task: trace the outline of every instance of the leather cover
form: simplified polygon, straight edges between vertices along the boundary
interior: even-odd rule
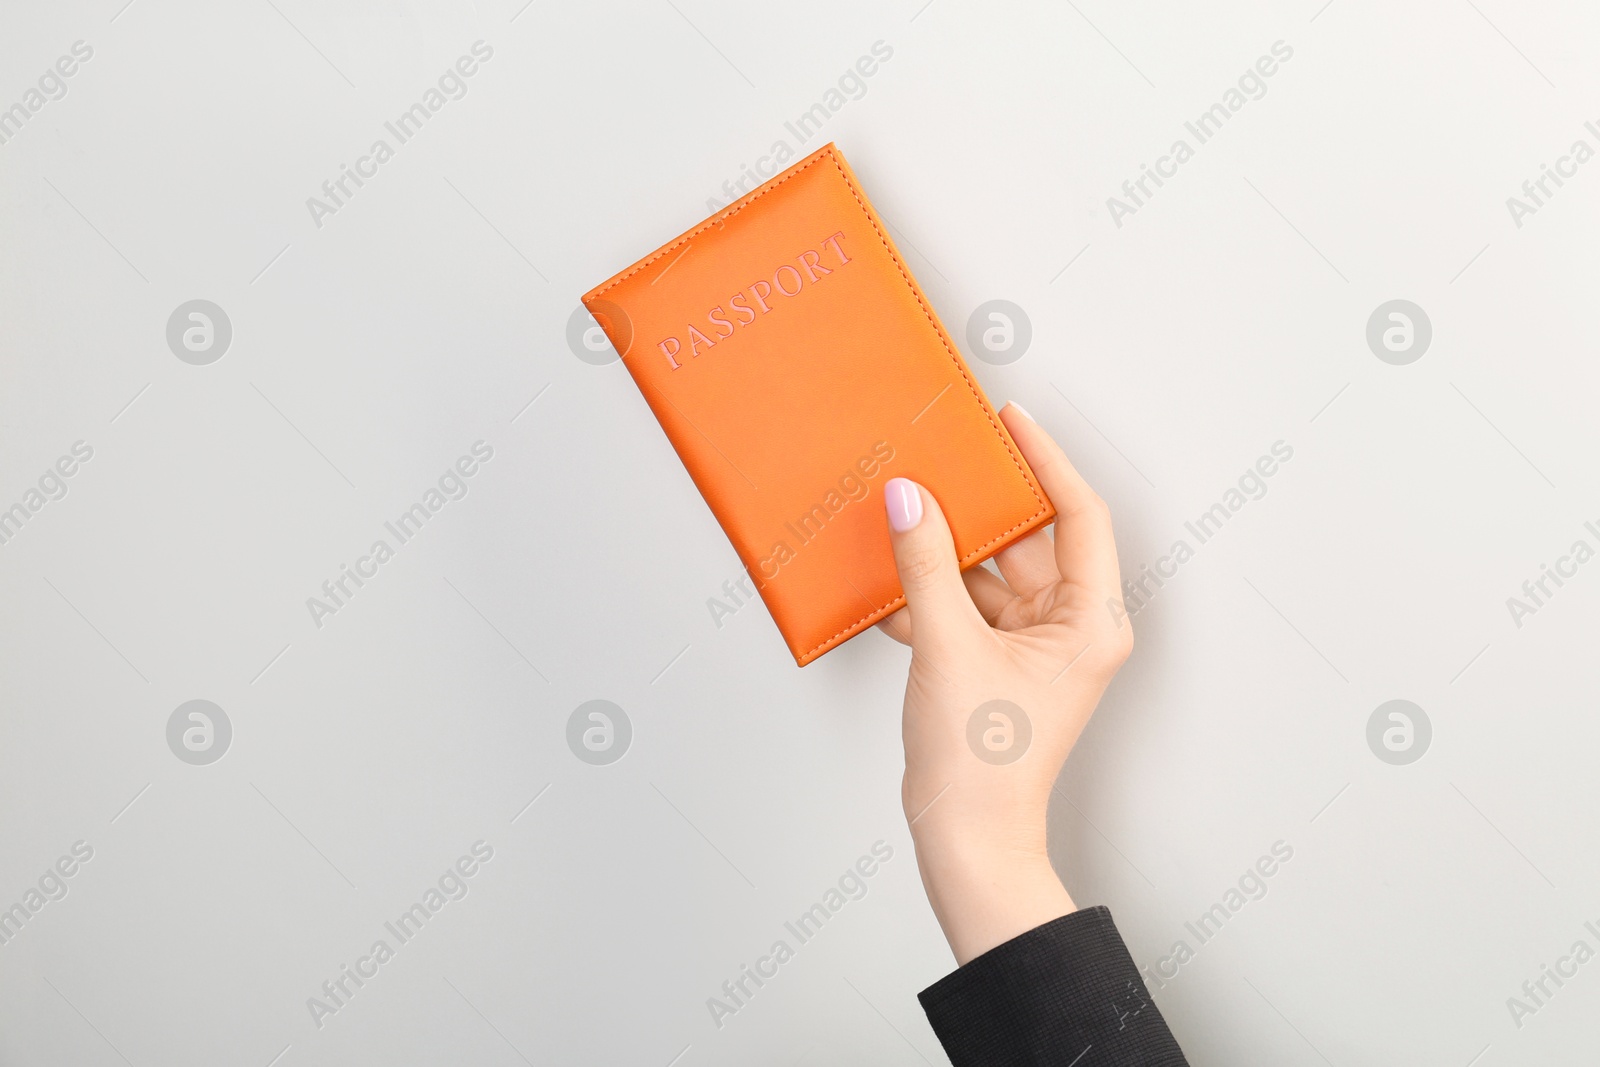
[[[950,522],[961,567],[967,569],[1055,517],[1052,507],[913,278],[840,152],[829,144],[583,296],[584,304],[602,325],[691,476],[738,552],[747,573],[727,608],[758,590],[798,664],[803,666],[904,604],[888,536],[881,487],[892,476],[914,479],[931,490]]]

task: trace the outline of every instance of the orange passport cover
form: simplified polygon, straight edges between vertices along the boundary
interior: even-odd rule
[[[796,660],[802,666],[898,609],[904,602],[890,547],[881,487],[892,476],[911,478],[927,487],[947,514],[963,570],[1055,518],[1050,503],[930,306],[838,149],[829,144],[583,296],[583,303],[602,325],[691,476],[738,552],[748,576],[739,596],[758,590]]]

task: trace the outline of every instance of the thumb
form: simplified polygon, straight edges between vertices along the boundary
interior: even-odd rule
[[[938,504],[929,492],[914,481],[894,477],[885,484],[884,497],[896,567],[911,617],[911,643],[915,651],[956,640],[976,627],[987,628],[963,582],[950,530]]]

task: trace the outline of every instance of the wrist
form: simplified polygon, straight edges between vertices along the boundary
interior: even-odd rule
[[[924,887],[959,965],[1036,927],[1078,909],[1053,868],[1042,841],[1014,840],[912,833]]]

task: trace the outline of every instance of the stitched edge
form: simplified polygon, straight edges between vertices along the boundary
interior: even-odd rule
[[[832,162],[923,312],[929,325],[961,375],[974,401],[984,413],[1040,508],[1036,512],[969,553],[958,562],[961,567],[1011,537],[1016,531],[1036,522],[1047,510],[1047,502],[1035,487],[1019,456],[983,400],[964,363],[952,348],[947,337],[910,276],[903,261],[878,224],[851,175],[840,162],[835,148],[831,145],[771,185],[761,189],[742,202],[713,216],[675,241],[654,253],[585,298],[597,299],[653,263],[712,227],[726,221],[760,198],[825,159]],[[808,663],[847,636],[857,632],[876,617],[882,617],[906,601],[902,595],[874,609],[800,655]]]
[[[692,240],[700,234],[732,217],[757,200],[826,158],[834,158],[834,150],[830,145],[809,161],[797,167],[771,185],[758,190],[747,199],[711,217],[700,225],[670,244],[660,249],[599,289],[587,294],[585,300],[598,298],[680,246]]]
[[[870,612],[854,623],[842,629],[813,648],[798,655],[807,657],[800,662],[802,666],[811,662],[822,653],[834,647],[842,640],[864,629],[905,604],[906,599],[903,593],[893,600]],[[1035,523],[1046,513],[1042,507],[1039,511],[985,545],[983,549],[978,549],[968,555],[967,559],[989,547],[1006,540],[1018,530]]]
[[[1039,506],[1036,512],[963,557],[958,564],[962,567],[1010,537],[1018,530],[1035,522],[1046,513],[1048,505],[1034,484],[1015,449],[998,424],[995,415],[984,405],[981,394],[960,357],[952,348],[947,337],[910,276],[903,261],[878,224],[852,177],[840,162],[834,149],[830,146],[824,153],[831,160],[917,302],[932,329],[967,385],[974,401],[987,418]],[[836,644],[845,636],[857,632],[875,616],[885,612],[905,600],[903,592],[900,597],[873,610],[802,654],[810,659]]]

